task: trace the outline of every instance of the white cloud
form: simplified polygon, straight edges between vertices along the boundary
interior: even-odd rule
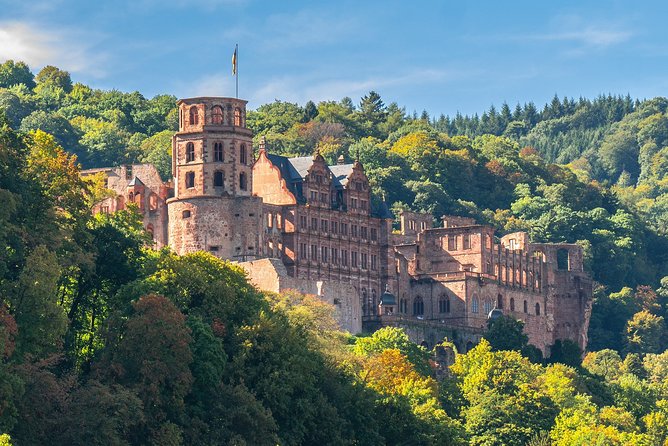
[[[0,22],[0,60],[12,59],[25,61],[31,68],[53,65],[71,72],[88,74],[98,77],[104,76],[105,72],[102,64],[106,58],[105,53],[93,52],[91,36],[84,36],[65,30],[50,30],[38,25],[25,22],[13,21],[15,22]]]
[[[607,29],[597,26],[588,26],[585,28],[573,30],[569,30],[541,35],[533,36],[538,40],[569,41],[579,42],[579,43],[590,46],[605,47],[621,43],[627,41],[632,37],[633,33],[627,30],[615,29]]]

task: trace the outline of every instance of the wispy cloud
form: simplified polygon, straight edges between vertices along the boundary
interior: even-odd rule
[[[551,33],[534,35],[529,37],[535,40],[558,41],[570,41],[579,43],[587,46],[604,47],[622,43],[628,41],[633,35],[632,31],[621,29],[609,29],[598,26],[588,26],[582,29],[568,30]]]
[[[26,22],[15,21],[11,22],[0,22],[0,60],[11,59],[24,61],[32,67],[41,67],[45,65],[55,65],[62,69],[77,73],[88,74],[97,77],[103,77],[105,73],[103,63],[106,58],[105,53],[92,50],[93,39],[67,30],[49,30],[37,25]]]

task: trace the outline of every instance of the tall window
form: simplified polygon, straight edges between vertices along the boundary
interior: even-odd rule
[[[541,304],[537,303],[535,305],[535,313],[536,315],[540,315],[540,305]]]
[[[239,185],[240,189],[244,191],[247,190],[247,180],[246,175],[243,171],[239,176]]]
[[[524,300],[523,305],[523,309],[524,313],[528,313],[528,304],[526,300]]]
[[[187,188],[194,188],[195,177],[195,173],[193,172],[187,172],[185,178],[186,189]]]
[[[186,145],[186,162],[191,162],[195,160],[195,158],[194,143],[190,142],[189,141]]]
[[[239,157],[241,165],[242,164],[247,164],[247,153],[246,146],[245,144],[241,144],[240,149],[240,157]]]
[[[499,309],[503,309],[503,296],[500,294],[498,294],[497,299],[497,303],[496,307]]]
[[[400,302],[400,313],[404,313],[403,314],[407,313],[408,303],[407,299],[401,299]]]
[[[357,268],[358,263],[357,260],[357,255],[358,253],[354,251],[352,251],[351,254],[351,265],[353,268]]]
[[[367,269],[367,262],[368,256],[366,253],[362,253],[360,254],[361,262],[360,261],[362,270],[363,269]]]
[[[223,187],[224,185],[224,172],[220,171],[216,171],[214,174],[214,187]]]
[[[214,161],[216,162],[220,162],[224,161],[224,156],[223,143],[221,142],[217,142],[215,143],[214,144]]]
[[[515,311],[515,303],[514,298],[510,298],[510,309],[511,311]]]
[[[439,313],[449,313],[450,311],[450,301],[448,297],[443,295],[439,301]]]
[[[414,301],[413,304],[413,315],[417,316],[421,316],[424,315],[424,304],[423,299],[419,296],[417,296]]]
[[[457,242],[456,235],[449,235],[448,238],[448,249],[449,251],[453,251],[457,249]]]
[[[490,311],[491,313],[492,308],[492,304],[491,300],[487,299],[484,302],[484,314],[489,314]]]
[[[369,313],[369,308],[368,297],[367,292],[365,288],[362,289],[362,294],[361,298],[362,302],[362,309],[363,315],[368,315]]]
[[[479,302],[477,296],[473,296],[471,305],[471,309],[472,313],[478,313],[479,311]]]
[[[240,108],[236,107],[234,110],[234,125],[237,126],[241,126],[241,112]]]
[[[221,107],[219,106],[214,106],[212,109],[212,123],[217,125],[221,125],[223,122],[223,111]]]
[[[189,110],[189,124],[192,125],[197,125],[198,123],[198,119],[199,115],[198,110],[196,106],[192,106]]]
[[[471,248],[471,241],[470,234],[464,234],[463,237],[463,249],[466,250],[467,250]]]

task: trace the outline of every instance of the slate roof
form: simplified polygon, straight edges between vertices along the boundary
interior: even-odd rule
[[[132,186],[143,185],[145,184],[136,176],[135,175],[128,185],[128,186]]]
[[[352,173],[353,169],[353,164],[336,164],[338,165],[328,166],[333,175],[335,184],[345,187],[348,181],[348,176]]]

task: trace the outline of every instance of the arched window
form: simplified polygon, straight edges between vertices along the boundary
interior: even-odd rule
[[[488,314],[491,312],[492,308],[492,302],[490,299],[486,299],[484,302],[484,314]]]
[[[361,298],[362,302],[362,312],[365,316],[369,314],[369,307],[368,303],[367,292],[365,288],[362,289],[362,294]]]
[[[407,300],[405,299],[401,299],[400,302],[400,313],[404,313],[403,314],[407,313]]]
[[[216,162],[220,162],[224,161],[224,157],[223,144],[222,142],[217,142],[215,143],[214,144],[214,161]]]
[[[240,108],[236,107],[234,110],[234,125],[237,126],[241,126],[241,112]]]
[[[477,296],[474,295],[472,299],[471,305],[471,309],[472,313],[478,313],[479,309],[479,302]]]
[[[557,251],[557,266],[558,270],[569,270],[569,253],[567,249],[560,249],[558,250]]]
[[[194,143],[190,142],[189,141],[186,145],[186,162],[191,162],[195,160],[195,158]]]
[[[424,304],[423,299],[419,296],[417,296],[414,301],[413,304],[413,315],[417,316],[421,316],[424,315]]]
[[[195,173],[193,172],[187,172],[185,178],[186,189],[187,188],[194,188],[195,178]]]
[[[528,313],[528,304],[526,300],[524,300],[523,305],[523,309],[524,313]]]
[[[199,115],[198,110],[196,106],[192,106],[189,110],[189,124],[192,125],[197,125],[198,123],[198,119]]]
[[[214,174],[214,187],[223,187],[224,185],[224,172],[220,171],[215,171]]]
[[[503,296],[500,294],[498,294],[497,299],[497,303],[496,307],[499,309],[503,309]]]
[[[535,313],[536,315],[540,315],[540,305],[541,304],[537,303],[535,305]]]
[[[241,164],[247,164],[247,153],[246,146],[245,144],[241,144],[240,149],[240,154],[239,159]]]
[[[218,125],[224,124],[223,123],[223,111],[221,107],[219,106],[214,106],[212,109],[212,123]]]
[[[450,301],[449,297],[445,296],[442,296],[439,301],[439,313],[449,313],[450,311]]]
[[[243,171],[239,176],[239,186],[241,190],[247,190],[247,182],[246,175]]]
[[[515,311],[515,303],[514,298],[510,298],[510,309],[511,311]]]
[[[128,202],[130,203],[134,203],[134,192],[130,192],[128,196]]]

